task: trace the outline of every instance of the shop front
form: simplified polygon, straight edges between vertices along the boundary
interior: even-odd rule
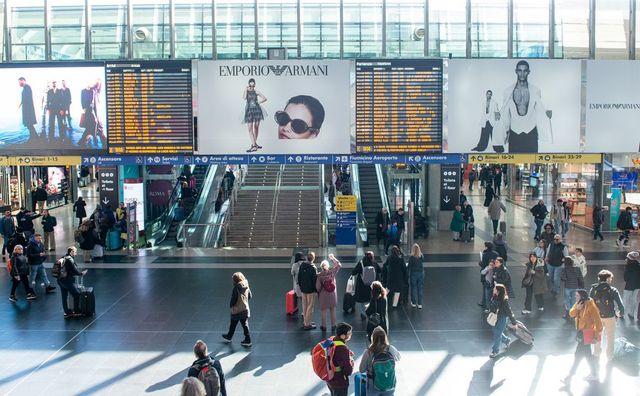
[[[624,211],[627,207],[631,207],[634,228],[638,230],[638,217],[640,213],[640,182],[639,178],[640,168],[640,154],[636,153],[634,154],[614,154],[605,156],[605,180],[604,184],[605,202],[610,208],[610,212],[609,221],[605,221],[611,230],[615,230],[618,217],[621,211]]]

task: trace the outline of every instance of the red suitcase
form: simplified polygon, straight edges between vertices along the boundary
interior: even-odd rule
[[[288,315],[292,315],[296,313],[298,309],[297,304],[297,297],[294,290],[292,290],[286,293],[286,314]]]

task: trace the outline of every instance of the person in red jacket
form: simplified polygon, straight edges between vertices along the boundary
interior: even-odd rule
[[[353,354],[349,349],[346,344],[351,338],[352,334],[352,326],[346,323],[339,323],[336,328],[336,334],[334,340],[336,345],[332,359],[336,370],[334,377],[331,380],[327,381],[327,384],[332,396],[348,396],[349,378],[353,371],[354,362],[353,358]]]

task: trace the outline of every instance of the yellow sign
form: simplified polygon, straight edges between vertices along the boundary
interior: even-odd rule
[[[536,154],[533,162],[538,163],[598,163],[602,162],[602,154]]]
[[[468,156],[468,163],[475,164],[511,164],[530,163],[535,162],[535,154],[486,154],[482,153],[480,154],[470,153]]]
[[[1,158],[0,156],[0,166],[9,166],[10,164],[9,157],[2,156]]]
[[[357,212],[357,200],[356,196],[352,195],[339,195],[335,197],[336,199],[336,212]]]
[[[16,157],[9,157],[9,165],[38,166],[54,166],[75,165],[79,165],[81,162],[81,156],[18,156]]]

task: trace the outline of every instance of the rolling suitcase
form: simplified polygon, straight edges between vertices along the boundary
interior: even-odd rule
[[[526,345],[531,346],[533,345],[534,339],[533,335],[526,327],[522,322],[518,322],[515,328],[510,328],[510,330],[520,341]]]
[[[471,240],[471,233],[469,230],[465,230],[460,233],[460,240],[464,242],[470,242]]]
[[[109,231],[107,237],[107,249],[110,250],[116,250],[121,249],[122,245],[122,241],[120,237],[121,232],[119,231]]]
[[[506,222],[504,221],[500,221],[499,226],[499,231],[504,235],[506,235],[507,228],[506,226]]]
[[[102,245],[98,244],[96,244],[93,249],[92,252],[91,256],[92,260],[98,260],[103,259],[104,255],[104,248]]]
[[[366,373],[362,373],[358,372],[354,375],[354,385],[355,391],[354,395],[357,396],[366,396],[367,392],[366,375]]]
[[[347,292],[344,294],[343,301],[343,311],[346,313],[350,313],[355,311],[355,295]]]
[[[297,297],[294,290],[290,290],[290,291],[286,293],[286,314],[289,315],[294,315],[297,311],[298,310],[297,303]]]
[[[85,316],[93,316],[95,313],[95,296],[94,292],[93,287],[85,287],[83,281],[83,277],[77,277],[77,286],[80,293],[78,307],[75,307],[73,296],[69,292],[67,299],[69,309],[73,311],[81,314]]]

